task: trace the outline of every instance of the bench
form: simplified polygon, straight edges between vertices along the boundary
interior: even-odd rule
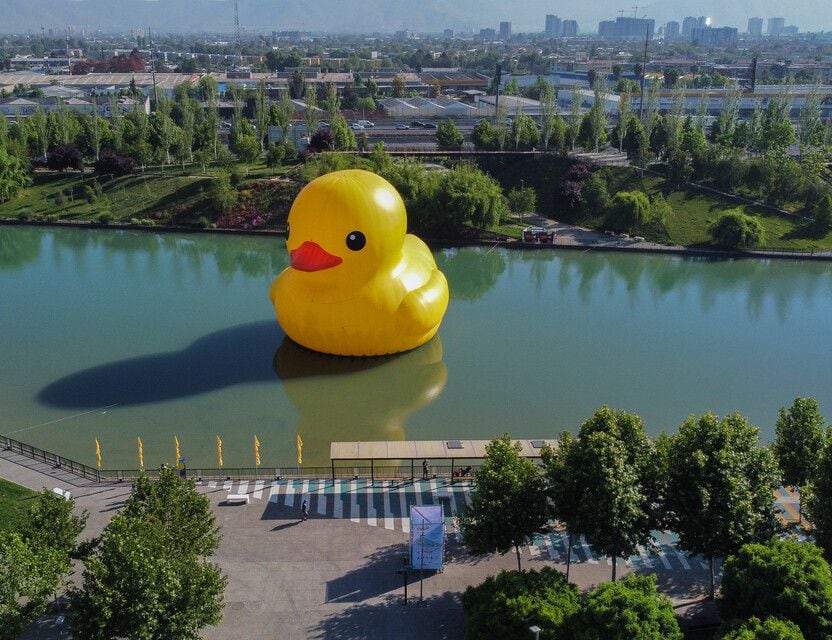
[[[239,504],[249,504],[249,496],[245,494],[228,494],[225,500],[226,505]]]
[[[66,500],[70,500],[72,496],[70,490],[65,490],[57,487],[52,490],[54,494]]]

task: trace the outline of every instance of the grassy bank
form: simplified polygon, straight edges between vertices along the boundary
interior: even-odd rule
[[[31,499],[38,494],[28,489],[2,479],[0,479],[0,531],[5,531],[14,529],[23,521],[28,510]]]

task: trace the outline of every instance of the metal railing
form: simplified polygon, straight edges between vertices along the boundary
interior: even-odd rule
[[[102,472],[95,468],[59,455],[19,441],[4,435],[0,435],[0,449],[14,452],[49,465],[57,469],[61,469],[86,479],[102,482]]]
[[[192,467],[185,470],[189,478],[205,480],[265,480],[302,478],[315,479],[327,478],[338,479],[403,480],[424,478],[421,463],[404,462],[394,465],[354,464],[344,461],[330,466],[298,466],[280,467],[276,466],[246,467]],[[0,449],[15,453],[95,482],[134,481],[142,472],[151,477],[158,477],[160,468],[134,469],[99,469],[19,441],[4,435],[0,435]],[[470,478],[481,464],[462,463],[457,464],[428,464],[428,478]]]

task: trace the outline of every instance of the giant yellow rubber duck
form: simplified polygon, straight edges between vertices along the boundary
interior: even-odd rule
[[[407,223],[404,203],[395,188],[383,178],[364,170],[343,170],[324,175],[310,182],[299,194],[290,211],[287,244],[291,263],[273,282],[269,293],[280,325],[292,340],[312,350],[336,355],[375,356],[410,350],[424,344],[436,334],[447,307],[449,295],[447,282],[426,245],[419,238],[406,233]]]

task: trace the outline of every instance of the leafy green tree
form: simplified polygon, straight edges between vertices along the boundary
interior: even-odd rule
[[[488,121],[483,119],[474,126],[472,133],[472,139],[475,149],[480,150],[495,150],[499,148],[496,132],[494,126]]]
[[[217,567],[207,561],[218,546],[220,539],[208,498],[198,494],[193,481],[181,479],[173,469],[163,469],[157,482],[145,476],[140,477],[122,512],[115,516],[105,530],[97,552],[86,561],[82,588],[70,591],[73,628],[81,639],[140,638],[164,640],[177,638],[197,640],[202,627],[219,623],[226,580]]]
[[[677,148],[671,152],[668,158],[667,168],[667,176],[669,181],[677,190],[683,188],[686,183],[689,179],[693,171],[688,155],[683,149]]]
[[[514,144],[515,150],[524,149],[530,149],[536,147],[539,142],[539,133],[536,125],[533,119],[522,111],[518,110],[512,122],[511,129],[511,138]]]
[[[357,141],[354,131],[349,127],[345,118],[340,113],[331,118],[330,129],[333,135],[335,150],[342,151],[357,149]]]
[[[826,640],[832,633],[832,573],[819,548],[810,543],[773,539],[764,544],[749,544],[742,547],[737,554],[729,557],[724,565],[720,605],[723,617],[744,619],[753,616],[760,618],[774,616],[796,623],[807,640]]]
[[[58,590],[63,578],[70,572],[69,560],[58,549],[50,547],[36,547],[27,543],[18,532],[0,532],[0,640],[15,640],[25,627],[46,611],[47,599]]]
[[[75,499],[67,500],[44,488],[32,504],[29,510],[27,518],[19,532],[25,541],[34,549],[52,548],[58,551],[63,559],[68,562],[70,557],[75,553],[77,538],[84,529],[89,515],[85,509],[79,515],[75,515]]]
[[[30,177],[23,164],[19,158],[7,152],[5,145],[0,145],[0,203],[8,201],[16,197],[21,189],[29,185],[31,181]]]
[[[610,198],[606,182],[599,172],[594,172],[585,183],[581,191],[581,195],[587,210],[593,214],[605,214],[610,205]]]
[[[814,538],[816,542],[823,550],[827,559],[832,559],[832,434],[828,433],[805,503],[808,519],[814,527]]]
[[[497,181],[474,166],[462,164],[442,174],[433,204],[433,211],[442,211],[442,217],[438,218],[439,226],[456,226],[469,222],[480,228],[488,228],[494,226],[507,211],[507,204],[500,185]]]
[[[286,140],[291,122],[291,118],[294,111],[294,106],[290,98],[288,90],[281,90],[278,98],[270,107],[270,124],[281,128],[281,141]]]
[[[449,118],[439,123],[435,136],[438,148],[441,150],[461,150],[464,142],[464,136],[452,120]]]
[[[236,189],[231,185],[229,172],[222,172],[212,181],[209,190],[209,199],[214,208],[221,213],[229,213],[236,203],[238,195]]]
[[[593,550],[612,559],[612,581],[616,578],[618,558],[626,558],[637,553],[639,546],[649,544],[652,540],[651,532],[655,523],[655,479],[652,474],[651,458],[652,447],[645,433],[642,420],[638,415],[603,407],[580,426],[577,446],[572,449],[573,457],[568,461],[569,467],[577,477],[577,484],[581,497],[577,513],[576,532],[582,534]]]
[[[722,215],[719,220],[711,225],[710,232],[714,242],[721,246],[733,248],[752,248],[765,243],[765,233],[762,225],[757,218],[745,214],[738,210],[733,210]]]
[[[507,197],[509,210],[515,213],[525,214],[534,212],[537,204],[537,195],[535,189],[530,187],[515,188],[511,189]]]
[[[237,137],[232,146],[234,152],[242,162],[249,163],[256,161],[259,158],[261,151],[260,143],[255,135],[248,134],[244,134]]]
[[[756,617],[752,617],[745,621],[732,625],[719,640],[806,640],[798,626],[791,622],[774,617],[768,617],[763,621]]]
[[[549,497],[553,517],[561,523],[567,525],[567,554],[566,579],[569,580],[572,555],[573,530],[568,527],[576,524],[580,505],[582,498],[578,484],[579,479],[571,474],[570,463],[576,454],[572,450],[577,442],[570,432],[563,432],[559,438],[557,447],[553,448],[546,446],[541,452],[547,483],[547,493]]]
[[[607,224],[613,229],[622,231],[631,230],[645,224],[650,220],[651,214],[650,202],[645,193],[641,191],[622,191],[615,194],[608,209]]]
[[[583,120],[581,115],[582,101],[582,95],[576,88],[572,90],[570,105],[570,114],[566,123],[565,136],[565,143],[570,151],[574,151],[575,146],[580,137],[580,131]]]
[[[774,530],[774,491],[778,484],[776,463],[770,450],[759,445],[759,431],[738,413],[719,419],[709,412],[696,419],[692,416],[683,424],[669,444],[665,509],[669,527],[679,535],[679,546],[690,554],[702,554],[709,561],[710,583],[710,599],[714,598],[714,562],[716,557],[725,557],[747,543],[767,539]]]
[[[607,140],[606,130],[598,128],[599,123],[596,113],[599,109],[595,109],[585,114],[581,121],[576,143],[587,151],[597,151],[606,144]]]
[[[683,636],[670,600],[656,591],[655,575],[642,575],[630,574],[620,581],[603,583],[589,593],[579,613],[571,623],[573,640],[681,640]]]
[[[466,617],[465,640],[530,640],[529,627],[533,625],[540,627],[540,640],[556,640],[563,637],[570,625],[570,621],[581,607],[577,588],[552,567],[545,567],[538,571],[503,571],[495,576],[490,576],[480,585],[468,587],[461,598]]]
[[[799,491],[799,505],[798,509],[799,519],[802,523],[802,495],[800,491],[816,474],[825,438],[825,422],[815,398],[803,398],[797,397],[788,410],[781,407],[775,429],[775,438],[773,449],[780,469],[783,482]]]
[[[262,79],[258,81],[255,96],[255,115],[256,133],[260,147],[261,154],[265,149],[267,134],[267,128],[269,123],[270,115],[265,83]]]
[[[539,95],[542,116],[541,121],[541,138],[543,149],[553,148],[559,151],[562,150],[564,144],[565,128],[563,121],[558,112],[557,99],[557,93],[554,87],[548,82],[543,80]]]
[[[815,205],[813,226],[816,232],[822,235],[826,235],[832,228],[832,196],[828,196],[823,198]]]
[[[513,443],[507,434],[491,441],[486,447],[486,455],[482,465],[476,472],[474,490],[470,507],[464,509],[459,517],[459,524],[465,544],[472,553],[480,555],[496,552],[504,554],[514,548],[518,564],[518,571],[521,570],[520,546],[524,544],[527,537],[547,529],[549,517],[544,480],[536,464],[520,455],[521,448],[519,443]]]

